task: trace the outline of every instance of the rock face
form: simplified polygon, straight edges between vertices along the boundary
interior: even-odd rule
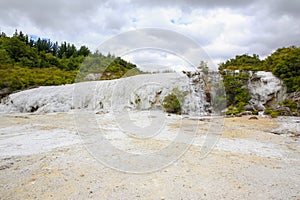
[[[250,78],[248,83],[248,87],[251,97],[252,97],[250,101],[248,106],[260,111],[264,109],[266,107],[276,107],[280,101],[281,102],[286,96],[286,88],[281,80],[274,76],[271,72],[259,71],[257,72],[250,72]]]
[[[135,76],[116,80],[85,82],[59,86],[51,86],[41,87],[12,94],[1,101],[0,108],[0,112],[36,112],[40,113],[55,112],[67,112],[76,109],[84,109],[94,111],[99,113],[103,112],[118,111],[126,109],[140,109],[144,110],[151,109],[163,109],[161,105],[165,96],[171,93],[184,97],[181,102],[182,113],[193,115],[204,115],[211,111],[210,104],[204,91],[205,84],[201,75],[194,75],[189,78],[185,74],[169,73],[163,74],[151,74]]]

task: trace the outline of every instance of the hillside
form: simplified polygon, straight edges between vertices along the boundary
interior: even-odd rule
[[[135,67],[137,66],[122,59],[109,54],[107,56],[103,55],[99,52],[92,53],[85,45],[77,49],[74,44],[63,42],[59,44],[48,39],[43,39],[39,38],[35,41],[22,33],[16,31],[12,37],[6,36],[5,32],[0,34],[0,98],[16,91],[38,86],[60,85],[74,83],[77,76],[77,81],[85,81],[85,76],[91,73],[96,73],[99,75],[96,79],[112,79],[119,78],[125,75],[128,76],[142,73]]]
[[[11,38],[4,33],[0,34],[0,98],[4,97],[14,92],[35,87],[41,86],[62,85],[77,82],[96,80],[108,80],[135,75],[144,73],[137,68],[137,66],[111,54],[104,55],[97,51],[92,53],[87,46],[82,46],[77,49],[75,45],[65,42],[60,43],[52,41],[48,39],[40,39],[34,40],[25,35],[21,32],[16,32]],[[266,113],[276,115],[299,115],[300,77],[300,47],[291,46],[278,49],[264,60],[260,59],[258,55],[254,54],[251,56],[246,54],[242,55],[238,55],[220,64],[219,71],[222,76],[225,87],[227,104],[228,110],[227,114],[237,114],[249,109],[254,114],[265,109],[269,109]],[[255,99],[253,89],[254,85],[249,83],[259,81],[252,77],[258,71],[263,71],[270,72],[283,82],[281,84],[287,87],[280,92],[286,94],[284,99],[276,97],[278,92],[267,95],[275,96],[276,100],[271,99],[263,105],[255,105],[250,102]],[[279,98],[282,102],[277,102]]]

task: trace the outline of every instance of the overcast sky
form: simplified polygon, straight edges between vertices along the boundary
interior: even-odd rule
[[[67,41],[78,45],[86,45],[93,50],[108,39],[123,32],[144,28],[160,28],[174,31],[187,37],[196,42],[208,55],[215,64],[222,62],[239,54],[258,54],[263,58],[280,47],[294,45],[299,46],[300,40],[300,0],[204,0],[111,0],[107,1],[102,0],[8,0],[0,0],[0,29],[11,36],[15,29],[21,30],[25,33],[38,36],[56,41]],[[158,60],[157,64],[173,65],[179,60],[172,54],[167,55],[151,51],[147,53],[144,49],[139,52],[123,57],[138,64],[151,58]],[[171,37],[161,43],[179,43]]]

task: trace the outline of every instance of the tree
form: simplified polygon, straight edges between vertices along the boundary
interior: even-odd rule
[[[284,48],[280,48],[278,49],[268,57],[266,59],[264,65],[265,68],[273,72],[274,75],[283,80],[285,84],[287,87],[288,92],[300,91],[300,48],[294,47],[296,46],[290,46],[292,47]]]
[[[203,73],[207,75],[209,71],[209,69],[207,64],[208,63],[204,61],[200,61],[200,63],[198,67],[197,68],[198,70],[203,72]]]
[[[61,44],[58,51],[58,57],[61,58],[66,57],[67,47],[67,46],[66,42],[65,42],[61,43]]]
[[[260,60],[258,55],[254,54],[252,55],[254,56],[250,56],[246,54],[242,54],[244,55],[238,55],[234,58],[226,61],[225,63],[221,63],[219,67],[219,70],[229,69],[232,70],[252,70],[254,71],[263,70],[263,61]]]
[[[53,56],[57,56],[58,54],[59,49],[58,42],[55,42],[52,46],[52,54]]]
[[[89,48],[85,46],[81,46],[77,53],[79,56],[81,55],[86,57],[87,56],[91,53],[89,49],[87,49]]]
[[[5,40],[4,44],[4,48],[12,59],[16,62],[20,61],[20,58],[24,56],[25,56],[26,50],[26,46],[25,42],[20,41],[17,37],[13,37],[7,40]]]

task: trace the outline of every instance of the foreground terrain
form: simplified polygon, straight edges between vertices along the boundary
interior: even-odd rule
[[[288,119],[270,119],[261,117],[257,120],[250,120],[246,117],[224,119],[224,127],[212,151],[204,158],[201,152],[201,144],[197,137],[201,137],[201,131],[206,130],[209,121],[171,116],[167,119],[165,129],[167,133],[172,135],[180,125],[190,126],[199,123],[195,141],[183,156],[167,167],[162,168],[152,173],[134,174],[111,169],[95,159],[84,146],[74,124],[74,116],[71,112],[39,115],[29,114],[1,114],[0,122],[0,199],[218,199],[300,199],[300,143],[299,138],[292,135],[271,133],[272,130],[284,125]],[[170,143],[173,137],[163,136],[142,141],[132,140],[128,137],[108,137],[112,144],[125,151],[154,151]],[[108,114],[97,115],[103,128],[110,128],[114,132],[111,123],[112,117]],[[299,132],[299,119],[293,118],[293,128],[295,132]]]

